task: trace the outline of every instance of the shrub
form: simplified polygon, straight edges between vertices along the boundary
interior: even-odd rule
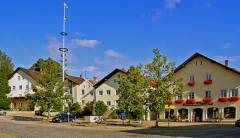
[[[96,114],[97,116],[101,116],[107,111],[107,107],[103,101],[97,101],[96,104],[96,110],[95,108]],[[92,115],[93,107],[93,102],[88,102],[85,106],[84,108],[83,115],[87,116]]]
[[[119,110],[114,110],[108,117],[108,119],[119,119]]]
[[[70,111],[75,111],[76,112],[76,116],[79,117],[80,117],[81,113],[81,107],[79,103],[75,103],[70,106]]]

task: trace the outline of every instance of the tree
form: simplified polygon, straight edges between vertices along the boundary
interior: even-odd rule
[[[50,117],[50,111],[59,105],[60,102],[62,106],[63,105],[61,101],[66,100],[70,97],[64,95],[64,85],[62,81],[61,80],[61,69],[60,64],[50,58],[46,59],[48,60],[39,59],[31,68],[33,69],[37,69],[41,71],[41,76],[37,79],[37,83],[34,87],[34,92],[36,93],[28,95],[28,98],[35,102],[38,105],[42,107],[45,107],[48,111],[48,120]]]
[[[107,107],[103,101],[98,101],[97,100],[96,105],[95,111],[97,116],[101,116],[107,111]],[[93,102],[89,102],[85,105],[84,110],[84,114],[87,115],[92,115],[93,107]]]
[[[183,86],[180,79],[176,79],[173,77],[175,68],[175,63],[173,62],[169,62],[166,56],[165,56],[161,54],[159,49],[153,49],[154,57],[151,62],[146,65],[145,68],[145,74],[149,81],[149,85],[152,87],[148,90],[149,96],[149,100],[151,104],[151,110],[157,113],[157,114],[156,126],[158,126],[158,122],[160,113],[164,111],[165,105],[166,102],[172,99],[176,94],[177,93],[182,91]]]
[[[8,84],[8,79],[10,75],[13,71],[13,64],[11,58],[8,57],[5,53],[0,50],[0,108],[7,109],[9,109],[9,106],[11,102],[9,98],[8,98],[6,94],[8,94],[10,92],[10,88]]]
[[[132,114],[137,115],[137,118],[142,118],[143,115],[145,111],[144,107],[145,107],[147,100],[148,95],[147,92],[148,86],[148,82],[146,78],[143,74],[143,67],[141,66],[131,66],[128,70],[127,74],[120,75],[119,86],[118,92],[119,92],[120,110],[127,112],[128,114]]]

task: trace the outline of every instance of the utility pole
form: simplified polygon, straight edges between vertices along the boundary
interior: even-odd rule
[[[63,47],[59,48],[59,50],[61,53],[62,60],[61,58],[62,66],[62,80],[64,84],[65,78],[65,74],[66,68],[65,68],[67,64],[66,63],[67,60],[66,57],[68,49],[65,46],[65,37],[67,36],[66,27],[65,28],[67,19],[66,16],[66,10],[68,7],[66,3],[64,1],[63,8],[63,21],[62,32],[60,34],[62,37],[62,46]],[[65,106],[63,104],[63,111],[65,110]],[[65,104],[65,101],[62,103]],[[64,91],[65,93],[65,90]]]

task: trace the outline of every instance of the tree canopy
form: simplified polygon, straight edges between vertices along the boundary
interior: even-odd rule
[[[9,109],[10,101],[10,99],[6,97],[8,96],[5,94],[8,94],[10,92],[10,88],[8,84],[8,79],[10,75],[13,71],[13,64],[11,58],[6,55],[5,53],[0,50],[0,108],[7,109]]]
[[[143,67],[141,66],[132,66],[128,69],[127,74],[124,74],[120,75],[119,87],[118,92],[119,92],[120,110],[129,113],[129,114],[136,113],[138,114],[138,118],[141,118],[143,113],[145,112],[145,107],[147,100],[147,93],[148,83],[147,79],[143,76]]]

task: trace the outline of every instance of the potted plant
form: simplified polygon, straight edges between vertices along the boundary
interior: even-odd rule
[[[209,85],[213,83],[213,80],[204,80],[204,84]]]
[[[187,99],[186,102],[188,104],[193,104],[197,101],[194,99]]]
[[[209,103],[214,99],[210,98],[204,98],[203,101],[205,103]]]
[[[174,103],[180,104],[184,103],[184,100],[182,99],[178,99],[174,101],[176,102]]]
[[[237,96],[233,96],[228,98],[229,101],[233,101],[234,102],[239,100],[239,97]]]
[[[221,97],[217,100],[220,102],[227,102],[228,100],[228,98],[226,97]]]
[[[195,81],[189,81],[188,84],[188,86],[193,87],[195,85]]]

